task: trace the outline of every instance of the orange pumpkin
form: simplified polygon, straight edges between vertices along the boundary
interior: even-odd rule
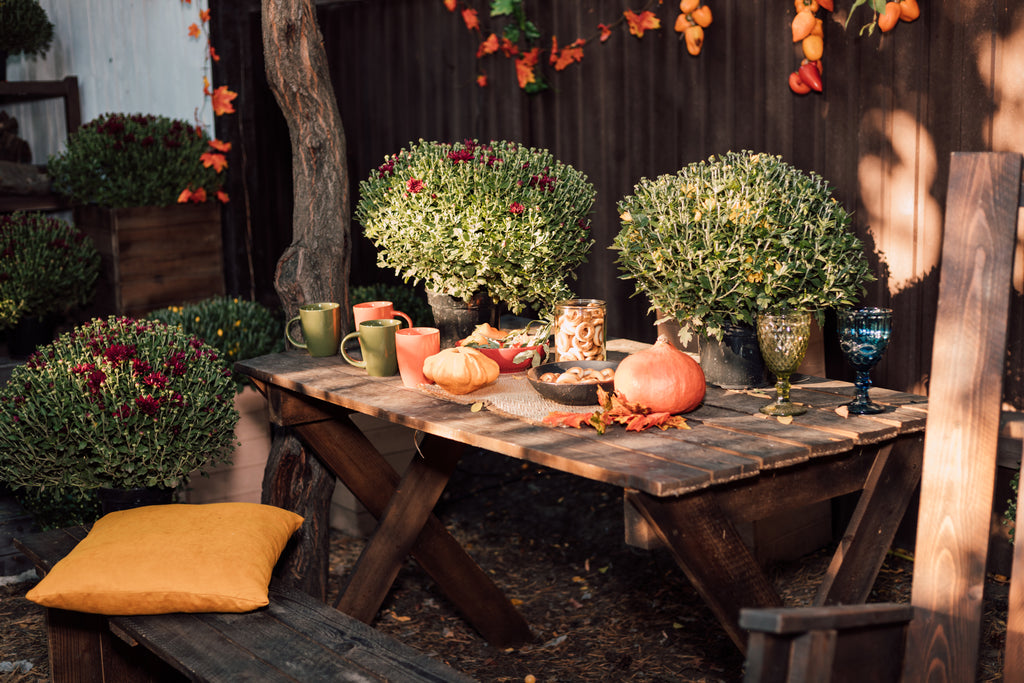
[[[440,352],[425,359],[423,369],[424,376],[452,394],[460,395],[469,393],[495,381],[499,374],[499,364],[472,347],[454,347],[441,350]]]
[[[631,354],[621,361],[615,372],[614,387],[628,402],[642,404],[654,412],[681,413],[691,411],[700,405],[705,395],[706,381],[700,365],[687,354],[677,349],[662,334],[653,346]]]

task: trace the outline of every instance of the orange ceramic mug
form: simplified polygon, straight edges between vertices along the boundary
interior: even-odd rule
[[[393,303],[389,301],[371,301],[353,305],[354,328],[358,329],[358,325],[362,322],[369,320],[380,319],[391,319],[397,316],[403,318],[406,322],[409,328],[413,328],[413,323],[408,315],[402,312],[394,310]]]
[[[420,384],[431,383],[422,372],[425,359],[440,352],[440,333],[437,328],[425,327],[412,327],[407,329],[397,330],[395,338],[399,371],[405,387],[414,387]]]

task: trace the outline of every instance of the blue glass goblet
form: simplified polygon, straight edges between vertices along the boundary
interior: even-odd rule
[[[757,333],[758,341],[766,367],[777,377],[775,401],[760,408],[760,412],[772,416],[790,416],[804,414],[807,410],[806,406],[794,403],[790,400],[790,375],[798,369],[806,353],[810,336],[811,314],[805,311],[786,311],[759,314],[757,320]]]
[[[871,385],[870,371],[880,360],[890,341],[892,328],[892,309],[871,307],[858,309],[841,310],[838,314],[838,332],[841,349],[856,373],[856,392],[854,400],[846,405],[850,414],[876,414],[885,411],[884,407],[871,401],[868,392]]]

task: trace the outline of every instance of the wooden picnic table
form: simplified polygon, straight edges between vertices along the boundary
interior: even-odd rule
[[[692,429],[630,432],[617,425],[600,436],[594,429],[555,428],[403,387],[399,377],[375,378],[335,357],[313,358],[304,352],[291,351],[238,362],[237,366],[267,396],[272,423],[288,428],[342,481],[379,522],[340,597],[337,608],[367,623],[372,622],[406,557],[413,556],[472,625],[493,645],[508,646],[530,641],[530,628],[491,578],[462,549],[432,512],[466,445],[621,487],[628,506],[667,548],[738,647],[745,651],[746,637],[738,622],[740,608],[782,606],[782,599],[737,531],[736,525],[854,492],[863,491],[814,601],[819,605],[865,602],[920,477],[926,410],[925,397],[874,388],[872,398],[890,409],[875,416],[845,416],[835,410],[854,396],[851,383],[801,376],[792,388],[793,399],[812,408],[789,423],[759,415],[758,408],[767,402],[766,391],[732,391],[710,386],[702,406],[685,416]],[[423,432],[417,455],[402,476],[385,460],[347,417],[353,413],[363,413]],[[297,475],[294,469],[275,471],[272,457],[264,483],[264,502],[270,482]],[[609,343],[610,357],[621,356],[644,345],[622,340]],[[293,480],[286,489],[306,496]],[[298,510],[303,501],[282,501]]]

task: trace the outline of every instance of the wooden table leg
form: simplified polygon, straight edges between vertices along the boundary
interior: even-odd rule
[[[426,520],[414,527],[418,530],[410,553],[465,617],[492,645],[503,647],[523,644],[534,639],[529,626],[501,590],[472,559],[433,514],[426,514]],[[384,519],[389,528],[405,514],[403,495],[391,506],[396,520],[389,520],[384,516],[400,483],[399,475],[350,420],[340,419],[294,426],[300,437],[345,484],[370,513],[378,519]],[[416,489],[422,486],[437,493],[422,494],[423,503],[433,496],[432,508],[457,460],[461,444],[433,437],[425,440],[421,449],[425,462],[410,468],[410,476],[419,479],[413,486],[415,503]],[[416,512],[417,517],[429,511],[424,503]]]
[[[379,610],[405,559],[411,552],[418,537],[447,483],[463,451],[463,445],[449,443],[449,448],[437,449],[437,438],[427,437],[421,445],[421,451],[431,451],[434,457],[415,457],[380,518],[377,528],[357,562],[347,585],[343,590],[336,606],[342,611],[366,623],[370,623]]]
[[[824,577],[813,605],[862,604],[868,597],[914,492],[920,482],[923,458],[923,435],[918,434],[879,447],[855,510]]]
[[[718,619],[726,632],[741,651],[746,651],[746,632],[737,624],[741,607],[782,607],[782,599],[761,569],[731,522],[724,514],[709,491],[673,498],[658,498],[639,491],[627,491],[627,500],[636,508],[667,547],[692,584]]]

